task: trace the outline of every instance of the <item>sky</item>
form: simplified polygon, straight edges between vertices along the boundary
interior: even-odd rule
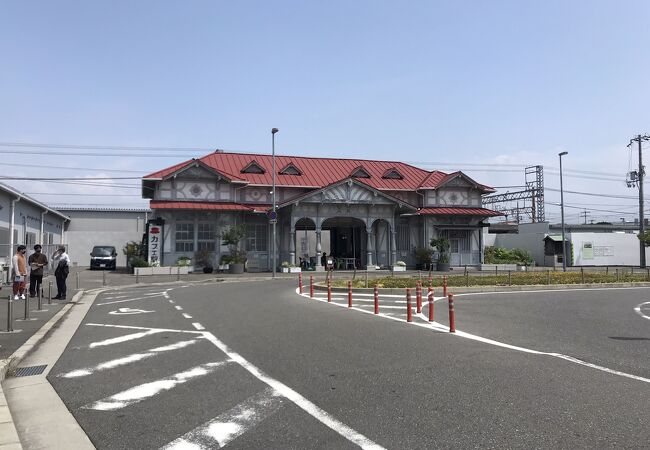
[[[49,205],[142,207],[148,204],[141,197],[138,177],[217,149],[259,153],[271,153],[271,128],[277,127],[276,154],[405,161],[429,170],[463,171],[479,182],[497,187],[498,194],[522,189],[525,166],[544,165],[547,221],[559,222],[559,152],[569,152],[563,159],[566,221],[572,223],[594,220],[616,221],[638,217],[638,189],[626,187],[625,175],[637,165],[637,149],[627,149],[631,137],[650,132],[650,61],[646,54],[650,43],[650,1],[499,1],[248,1],[7,1],[0,12],[0,176],[30,179],[2,181]],[[38,181],[33,178],[75,178],[88,180]]]

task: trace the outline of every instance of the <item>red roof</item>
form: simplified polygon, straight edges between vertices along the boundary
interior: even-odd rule
[[[371,177],[363,178],[363,182],[378,190],[397,190],[414,191],[422,187],[435,188],[448,174],[437,171],[430,172],[402,162],[333,158],[323,158],[292,156],[276,156],[276,185],[281,186],[319,188],[329,185],[346,178],[356,169],[362,167]],[[264,154],[233,153],[215,152],[199,158],[200,162],[232,179],[244,180],[252,185],[272,186],[272,156]],[[162,179],[174,173],[187,164],[191,164],[195,160],[191,160],[148,175],[144,179]],[[254,160],[266,171],[262,174],[240,172]],[[292,163],[303,175],[289,175],[279,174],[280,170]],[[396,169],[404,179],[387,179],[381,177],[390,169]]]
[[[422,208],[418,211],[420,215],[470,215],[490,217],[495,216],[503,216],[504,214],[500,212],[482,208],[447,207],[430,207],[426,208]]]
[[[231,203],[198,202],[190,201],[185,201],[181,202],[177,201],[162,201],[150,200],[150,208],[158,210],[209,210],[232,211],[249,211],[247,212],[255,211],[255,205],[246,205]]]

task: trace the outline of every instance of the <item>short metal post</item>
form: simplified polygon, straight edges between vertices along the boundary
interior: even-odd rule
[[[407,322],[412,322],[412,313],[411,294],[411,290],[410,288],[406,288],[406,296],[407,316]]]
[[[50,281],[48,281],[48,305],[51,305],[52,293],[52,282]]]
[[[378,289],[377,285],[375,285],[374,290],[374,314],[379,314],[379,302]]]
[[[24,320],[28,320],[29,318],[29,295],[25,296],[24,305],[25,303],[24,314]]]
[[[80,288],[79,272],[76,272],[76,289],[79,290]]]
[[[447,296],[447,276],[445,275],[443,275],[443,296]]]
[[[42,311],[42,296],[40,287],[39,287],[37,295],[37,309],[38,311]]]
[[[302,275],[302,273],[299,273],[298,280],[299,294],[302,294],[303,292]]]
[[[106,272],[104,271],[102,271],[102,286],[106,286]]]
[[[136,282],[137,285],[139,282],[139,272],[137,271],[137,267],[135,273],[136,279],[135,283]]]
[[[10,293],[8,296],[7,321],[7,332],[13,332],[13,303],[12,296]]]
[[[551,271],[549,270],[547,270],[547,284],[550,285],[551,283]]]
[[[422,288],[421,283],[419,280],[416,286],[416,314],[420,314],[422,310]]]
[[[177,266],[177,281],[180,281],[180,266]]]
[[[465,283],[468,288],[469,286],[469,275],[467,271],[465,274]]]
[[[327,282],[327,301],[330,302],[331,302],[332,298],[331,291],[331,280],[328,279]]]
[[[508,270],[508,285],[510,286],[512,284],[512,280],[511,275],[512,277],[511,270]]]
[[[584,284],[585,282],[584,268],[582,266],[581,268],[581,283]]]
[[[348,308],[352,308],[352,283],[349,279],[348,284]]]
[[[619,271],[617,267],[616,270],[616,282],[619,282]]]
[[[310,298],[313,298],[314,296],[314,279],[313,275],[310,275],[310,288],[309,292]]]
[[[453,294],[448,294],[449,310],[449,322],[450,332],[453,333],[456,331],[455,324],[455,314],[453,300]]]
[[[365,288],[368,288],[368,272],[366,269],[365,276]]]

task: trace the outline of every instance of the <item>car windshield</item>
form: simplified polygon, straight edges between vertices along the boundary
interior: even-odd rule
[[[112,256],[114,249],[114,247],[94,247],[91,254],[93,256],[104,257],[108,256]]]

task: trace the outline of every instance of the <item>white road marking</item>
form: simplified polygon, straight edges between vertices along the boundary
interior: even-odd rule
[[[205,330],[205,327],[200,324],[201,323],[195,322],[191,324],[198,330]]]
[[[634,308],[634,311],[642,317],[642,318],[650,320],[650,316],[644,314],[643,310],[645,305],[649,305],[648,307],[650,310],[650,302],[645,302],[638,305]]]
[[[94,348],[102,346],[107,346],[121,343],[133,340],[142,338],[154,334],[162,332],[158,330],[149,330],[141,332],[130,334],[114,338],[107,339],[102,341],[94,342],[89,345],[90,348]]]
[[[139,314],[152,313],[156,311],[143,310],[141,309],[122,308],[117,309],[119,310],[109,312],[109,314],[114,315],[130,315]]]
[[[111,324],[107,324],[87,323],[86,326],[93,326],[115,328],[127,329],[138,330],[150,330],[160,332],[184,333],[197,334],[201,334],[200,332],[192,330],[167,329],[161,328],[141,327],[137,326],[117,325]]]
[[[650,379],[612,369],[587,362],[571,356],[552,352],[545,352],[512,345],[470,334],[457,329],[453,336],[479,341],[488,344],[531,354],[555,357],[573,363],[615,375],[643,382],[650,383]],[[428,318],[421,313],[418,317],[422,318],[426,323],[408,322],[404,319],[384,314],[375,315],[389,319],[407,323],[407,324],[426,328],[439,332],[449,333],[449,327],[443,325],[436,322],[428,323]],[[347,308],[347,304],[341,304],[333,302],[329,303],[325,300],[316,298],[311,299],[342,307],[358,311],[368,314],[374,314],[373,311],[364,310],[358,307]],[[309,298],[308,294],[297,294]],[[473,294],[457,294],[460,295],[475,295]],[[592,290],[603,290],[601,289],[589,289]],[[623,290],[629,288],[619,288]],[[540,292],[538,291],[529,291],[532,292]],[[559,292],[557,291],[548,291],[551,292]],[[298,293],[298,288],[295,292]]]
[[[169,298],[169,303],[172,304],[176,303],[175,302],[174,300],[170,299]]]
[[[192,319],[192,316],[191,315],[186,313],[182,313],[183,317],[187,319]]]
[[[95,305],[100,306],[109,305],[114,304],[144,300],[149,300],[161,295],[162,294],[155,294],[157,295],[152,295],[150,296],[133,298],[129,299],[119,300],[101,303],[98,303]]]
[[[175,308],[175,309],[180,311],[184,309],[180,306],[176,305]]]
[[[164,352],[171,351],[184,348],[197,342],[200,339],[191,339],[193,340],[182,341],[166,346],[153,348],[141,353],[132,354],[125,357],[116,359],[98,364],[97,366],[74,370],[57,376],[67,378],[76,378],[90,375],[96,372],[106,370],[140,361],[157,355]]]
[[[271,387],[274,391],[288,399],[316,419],[333,430],[346,439],[365,449],[384,449],[382,447],[338,420],[298,393],[283,383],[270,377],[263,372],[240,355],[230,350],[231,349],[210,332],[204,332],[203,335],[232,360],[236,362],[258,379]]]
[[[120,409],[131,405],[152,397],[163,391],[169,390],[179,385],[198,377],[210,374],[230,362],[232,360],[225,360],[223,361],[215,362],[204,364],[176,374],[170,377],[136,386],[109,397],[105,398],[82,407],[84,409],[92,409],[102,411],[110,411]]]
[[[283,398],[274,392],[272,388],[268,388],[253,396],[226,412],[207,422],[161,448],[161,450],[177,450],[195,448],[206,449],[223,447],[249,430],[253,428],[280,409],[283,403]]]

